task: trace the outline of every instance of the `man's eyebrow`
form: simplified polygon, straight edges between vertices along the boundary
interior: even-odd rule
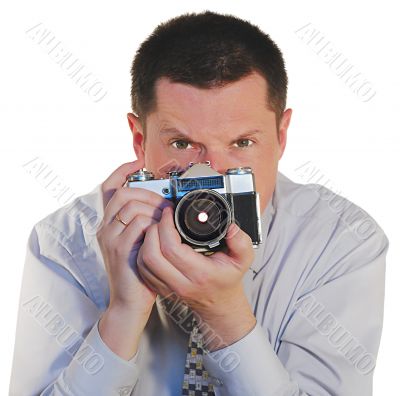
[[[168,135],[172,134],[185,136],[189,138],[189,136],[185,133],[175,128],[162,128],[160,131],[160,135]]]
[[[191,137],[185,133],[175,128],[162,128],[160,131],[160,135],[174,135],[191,139]],[[260,134],[265,133],[261,130],[257,129],[252,129],[242,133],[235,138],[235,140],[257,134]]]
[[[252,129],[240,134],[236,139],[239,139],[245,137],[251,136],[252,135],[261,134],[265,133],[261,130],[257,129]]]

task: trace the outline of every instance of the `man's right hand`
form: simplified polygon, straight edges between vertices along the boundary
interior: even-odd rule
[[[99,331],[102,338],[111,349],[125,359],[130,359],[136,352],[140,336],[147,322],[156,298],[156,293],[143,282],[136,268],[136,259],[146,231],[150,225],[160,221],[163,207],[172,206],[171,202],[154,192],[141,188],[134,188],[122,187],[126,180],[127,175],[145,166],[142,161],[135,161],[124,164],[114,171],[102,185],[104,213],[103,221],[97,232],[97,237],[107,271],[110,290],[110,304],[99,323]],[[126,225],[116,219],[117,213],[120,218]]]

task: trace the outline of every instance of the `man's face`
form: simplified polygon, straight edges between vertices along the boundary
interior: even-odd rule
[[[278,162],[284,151],[286,140],[286,132],[290,122],[291,110],[287,108],[280,123],[278,136],[275,113],[267,107],[267,84],[265,79],[256,72],[222,88],[201,89],[185,84],[172,82],[165,78],[159,79],[156,86],[157,109],[147,117],[146,128],[146,138],[144,143],[142,128],[139,119],[132,114],[128,114],[129,123],[133,133],[135,151],[138,159],[144,155],[145,167],[155,173],[156,178],[165,177],[166,164],[176,164],[185,169],[189,162],[203,162],[209,160],[212,167],[222,174],[231,167],[250,166],[254,172],[257,191],[260,195],[260,210],[264,211],[274,191]]]

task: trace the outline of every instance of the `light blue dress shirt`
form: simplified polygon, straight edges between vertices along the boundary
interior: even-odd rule
[[[253,396],[318,395],[367,396],[372,394],[372,377],[381,334],[383,315],[385,259],[389,243],[383,231],[367,213],[352,203],[322,186],[296,184],[279,172],[276,187],[272,198],[262,215],[263,244],[255,251],[255,260],[243,280],[247,296],[257,320],[256,326],[240,340],[229,346],[205,355],[204,364],[214,385],[216,396]],[[143,396],[180,396],[189,334],[183,330],[178,316],[168,313],[159,295],[141,339],[138,353],[128,362],[111,351],[98,335],[98,320],[109,304],[109,290],[106,271],[96,237],[96,229],[103,215],[100,185],[94,190],[48,216],[35,225],[29,240],[21,290],[10,390],[12,396],[40,395],[45,396],[107,396],[120,395]]]

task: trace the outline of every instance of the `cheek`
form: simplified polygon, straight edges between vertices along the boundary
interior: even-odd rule
[[[145,165],[147,169],[153,171],[157,177],[158,170],[168,161],[168,158],[161,142],[153,139],[149,139],[146,143],[145,150]]]

